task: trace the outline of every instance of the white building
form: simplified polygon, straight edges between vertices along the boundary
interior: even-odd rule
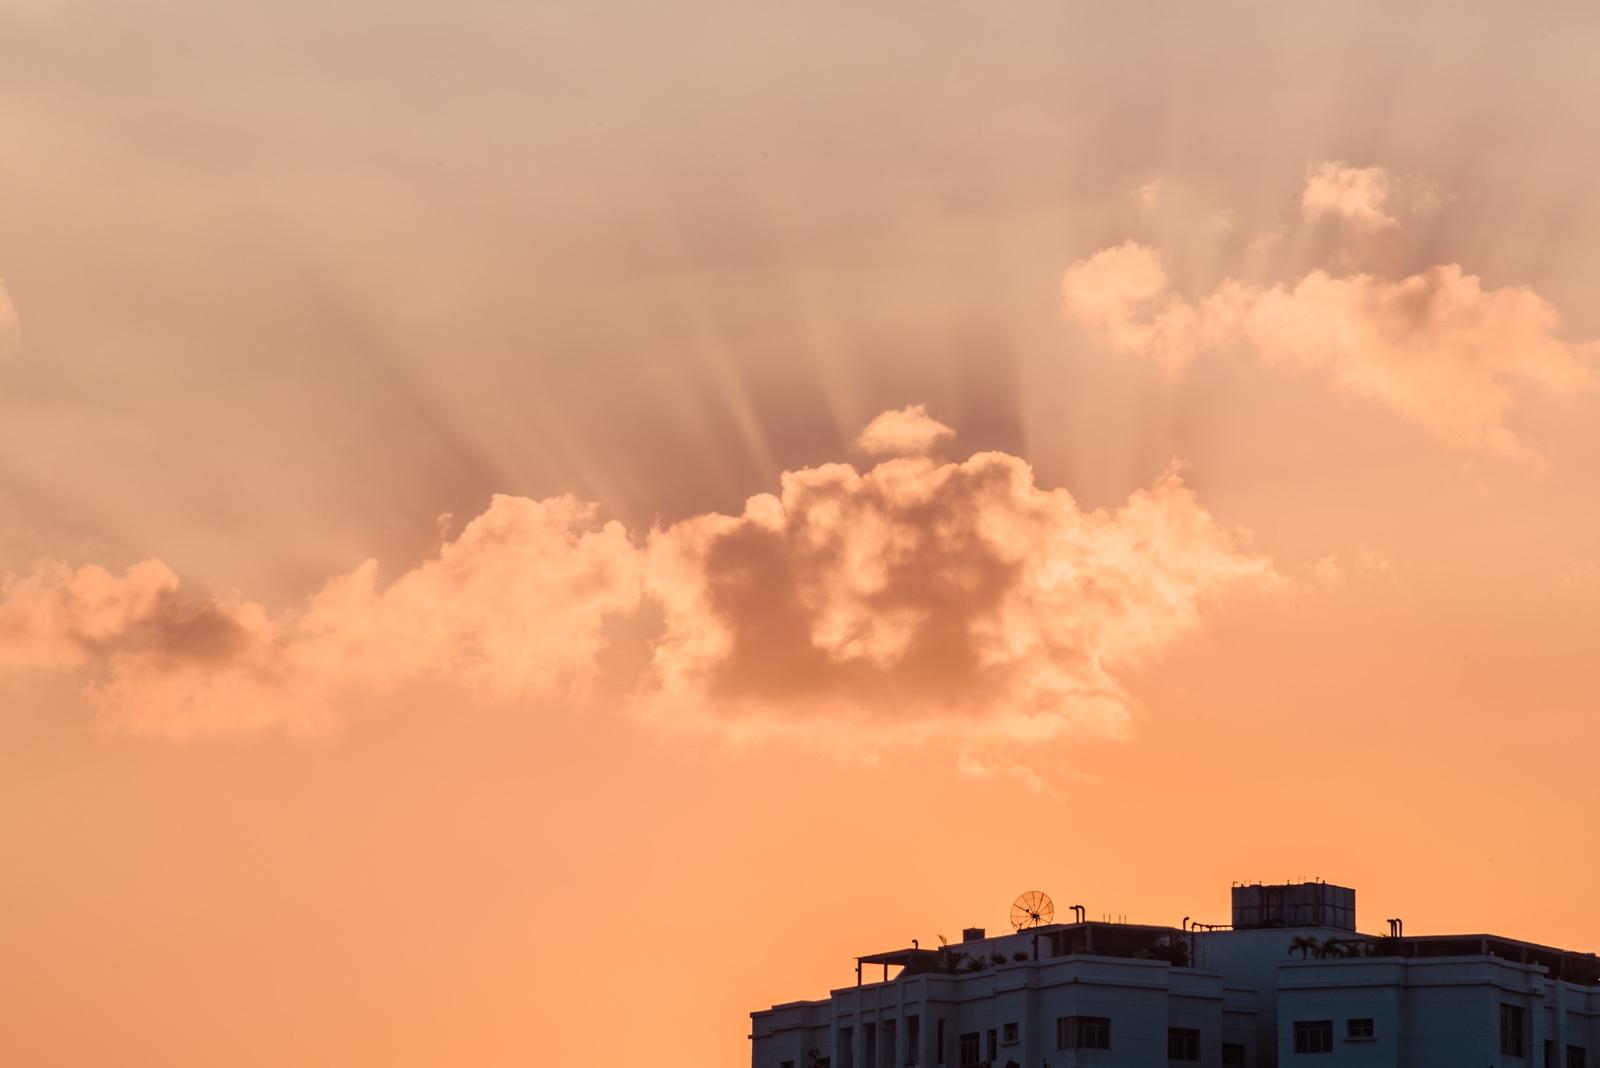
[[[1235,886],[1232,925],[1164,927],[1086,921],[1038,924],[996,937],[969,928],[960,944],[934,949],[914,947],[857,957],[857,982],[821,1000],[784,1003],[752,1014],[752,1068],[1025,1068],[1315,1065],[1396,1068],[1600,1068],[1600,958],[1487,935],[1407,937],[1394,920],[1386,937],[1356,934],[1354,890],[1323,883]]]

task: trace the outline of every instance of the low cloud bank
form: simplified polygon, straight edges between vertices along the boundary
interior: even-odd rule
[[[652,606],[663,620],[631,702],[632,715],[662,731],[706,733],[736,740],[797,736],[860,755],[890,745],[945,739],[968,752],[1082,735],[1115,735],[1126,729],[1133,706],[1125,671],[1201,627],[1207,605],[1230,590],[1274,583],[1272,567],[1207,512],[1175,468],[1113,510],[1083,510],[1066,490],[1040,488],[1022,458],[991,451],[956,462],[899,454],[865,470],[835,463],[784,473],[778,493],[753,496],[739,515],[706,514],[633,535],[577,500],[500,497],[433,556],[385,584],[372,560],[333,580],[295,611],[274,616],[248,600],[187,592],[169,567],[151,560],[120,573],[51,563],[0,584],[0,672],[81,671],[103,723],[112,730],[176,737],[263,729],[318,730],[333,722],[347,697],[381,695],[414,680],[446,680],[493,698],[530,700],[583,691],[595,682],[609,622]],[[892,414],[891,450],[920,453],[951,434],[919,408]]]

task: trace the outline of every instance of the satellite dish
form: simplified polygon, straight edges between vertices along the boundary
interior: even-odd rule
[[[1017,930],[1048,924],[1054,919],[1054,906],[1049,896],[1041,891],[1031,890],[1019,896],[1012,905],[1010,915],[1011,924]]]

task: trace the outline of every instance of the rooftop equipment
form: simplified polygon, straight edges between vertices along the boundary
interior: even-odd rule
[[[1232,889],[1233,928],[1237,930],[1295,927],[1320,927],[1351,931],[1356,930],[1354,889],[1320,882],[1235,885]]]
[[[1019,896],[1011,906],[1010,921],[1014,929],[1020,930],[1052,923],[1055,911],[1053,903],[1047,894],[1041,891],[1031,890]]]

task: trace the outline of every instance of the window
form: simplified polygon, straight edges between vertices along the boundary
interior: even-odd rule
[[[1003,1025],[1002,1034],[1002,1044],[1009,1045],[1018,1043],[1018,1024],[1014,1022],[1010,1022]]]
[[[854,1068],[854,1053],[853,1028],[845,1027],[839,1029],[836,1049],[842,1068]]]
[[[1375,1034],[1374,1020],[1370,1018],[1351,1018],[1346,1020],[1346,1036],[1348,1040],[1361,1040],[1374,1038]]]
[[[1555,1044],[1552,1040],[1546,1039],[1543,1043],[1543,1060],[1544,1068],[1559,1068],[1556,1062],[1556,1055]]]
[[[1111,1046],[1111,1020],[1105,1017],[1080,1016],[1058,1017],[1058,1049],[1100,1049],[1109,1050]]]
[[[942,1066],[945,1062],[945,1020],[941,1018],[936,1021],[936,1063]]]
[[[882,1068],[895,1068],[896,1054],[896,1021],[889,1020],[882,1023],[881,1062]]]
[[[980,1062],[980,1034],[975,1032],[960,1035],[958,1040],[959,1054],[959,1065],[963,1068],[975,1068]]]
[[[998,1039],[996,1030],[990,1028],[987,1032],[987,1060],[992,1062],[998,1059]]]
[[[1502,1054],[1520,1058],[1526,1056],[1525,1023],[1525,1012],[1522,1006],[1503,1004],[1500,1007],[1500,1049]]]
[[[1169,1061],[1196,1062],[1200,1061],[1200,1033],[1199,1029],[1183,1028],[1168,1028],[1168,1057]]]
[[[1331,1053],[1333,1049],[1333,1028],[1331,1020],[1294,1021],[1294,1052],[1298,1054],[1305,1053]]]
[[[1579,1046],[1567,1045],[1566,1050],[1566,1068],[1586,1068],[1586,1048]]]
[[[1239,1043],[1223,1043],[1222,1048],[1222,1055],[1221,1062],[1224,1068],[1246,1068],[1246,1046]]]
[[[908,1063],[921,1063],[920,1038],[920,1015],[912,1014],[906,1017],[906,1046],[908,1058]]]
[[[780,1068],[794,1068],[795,1062],[791,1060],[780,1061]]]

